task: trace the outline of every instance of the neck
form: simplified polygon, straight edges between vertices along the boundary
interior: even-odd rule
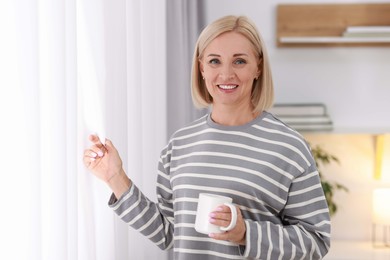
[[[222,107],[213,107],[211,115],[212,120],[217,123],[222,125],[231,126],[237,126],[246,124],[255,119],[260,113],[256,112],[257,113],[254,113],[252,108],[250,107],[245,108],[241,109],[225,107],[221,108]]]

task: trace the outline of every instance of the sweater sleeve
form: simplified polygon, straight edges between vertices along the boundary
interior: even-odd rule
[[[328,208],[319,177],[318,172],[315,167],[310,167],[307,172],[293,180],[289,191],[287,203],[280,215],[282,224],[276,224],[269,221],[260,222],[262,221],[245,220],[246,228],[246,246],[239,246],[243,256],[258,259],[322,259],[328,251],[330,247],[330,218]]]
[[[173,246],[173,224],[172,193],[169,180],[167,176],[164,172],[164,168],[161,160],[160,160],[158,169],[157,194],[158,200],[157,204],[148,199],[139,189],[136,185],[132,184],[131,188],[117,200],[113,194],[112,195],[109,201],[109,205],[118,216],[125,222],[148,238],[161,249],[166,250]]]

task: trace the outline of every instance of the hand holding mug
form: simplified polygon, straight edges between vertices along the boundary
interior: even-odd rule
[[[241,244],[245,244],[245,234],[246,228],[239,208],[232,204],[232,198],[213,194],[201,193],[199,196],[196,219],[195,228],[199,232],[205,234],[209,234],[210,237],[220,240],[227,240]]]
[[[237,244],[242,245],[246,245],[246,226],[240,210],[238,206],[236,206],[237,218],[236,224],[232,229],[227,232],[221,233],[212,233],[208,235],[217,240],[221,240],[230,241]],[[214,211],[210,214],[210,223],[219,226],[226,226],[230,221],[231,213],[230,208],[225,206],[221,206]]]

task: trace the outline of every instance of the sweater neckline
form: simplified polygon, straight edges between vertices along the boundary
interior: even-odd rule
[[[241,131],[246,129],[251,126],[256,124],[263,120],[267,113],[266,111],[262,111],[262,113],[252,120],[247,123],[242,125],[232,126],[223,125],[219,124],[212,120],[211,115],[211,113],[208,114],[206,118],[207,123],[210,127],[215,128],[220,130],[231,131]]]

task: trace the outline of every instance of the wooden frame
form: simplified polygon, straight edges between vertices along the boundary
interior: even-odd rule
[[[341,36],[348,26],[390,26],[390,4],[385,3],[381,4],[377,4],[288,4],[278,5],[277,10],[277,43],[278,47],[294,47],[317,46],[390,46],[390,37],[374,38],[370,39],[364,38],[347,39]]]

